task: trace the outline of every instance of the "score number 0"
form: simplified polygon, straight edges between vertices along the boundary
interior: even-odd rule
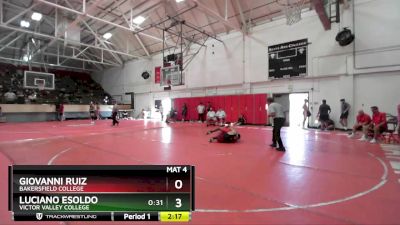
[[[178,190],[182,188],[183,184],[182,180],[176,180],[175,183],[175,188]],[[180,208],[182,206],[182,202],[180,198],[176,198],[176,203],[175,207],[178,208]]]

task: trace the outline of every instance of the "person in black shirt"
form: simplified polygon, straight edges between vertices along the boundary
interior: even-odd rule
[[[330,118],[329,119],[329,115],[331,111],[331,110],[330,106],[327,104],[325,98],[324,100],[323,98],[322,103],[319,108],[318,114],[319,120],[321,124],[321,129],[324,130],[326,129],[328,125],[327,122],[328,122]]]
[[[237,122],[237,125],[245,125],[246,124],[246,120],[243,114],[240,114]]]
[[[185,102],[182,108],[182,122],[184,122],[186,118],[187,114],[187,106]]]
[[[117,119],[118,109],[118,105],[116,102],[112,108],[112,121],[113,119],[112,124],[112,126],[115,126],[115,124],[119,125],[119,121]]]

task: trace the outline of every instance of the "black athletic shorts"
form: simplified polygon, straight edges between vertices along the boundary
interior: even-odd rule
[[[93,119],[97,117],[95,111],[90,111],[90,117]]]
[[[382,125],[379,129],[379,133],[381,134],[387,130],[387,127],[383,126]],[[371,126],[370,129],[372,132],[374,128],[374,126]]]
[[[325,114],[327,115],[320,115],[319,119],[320,121],[325,122],[329,120],[329,114]]]
[[[348,117],[348,113],[349,115],[348,111],[346,112],[341,114],[340,119],[347,119]]]

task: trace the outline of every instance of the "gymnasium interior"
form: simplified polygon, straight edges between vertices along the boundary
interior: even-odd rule
[[[400,146],[399,139],[400,91],[400,1],[396,0],[0,0],[0,225],[64,224],[158,224],[176,221],[192,224],[400,224]],[[117,207],[108,219],[94,222],[70,219],[45,220],[39,212],[17,209],[19,192],[10,170],[19,166],[54,168],[69,166],[147,166],[152,165],[191,165],[190,202],[184,222],[181,217],[163,221],[160,212],[157,221],[133,221],[131,216],[115,222]],[[278,132],[285,146],[275,147],[278,114],[272,104],[279,106],[285,122]],[[237,134],[234,143],[222,143],[219,138],[230,132]],[[329,107],[330,128],[322,118],[324,99]],[[371,122],[360,124],[360,111],[372,118]],[[120,183],[111,181],[97,188],[117,187]],[[155,206],[156,199],[145,199],[146,207]],[[382,121],[375,122],[376,115],[382,115]],[[150,181],[142,181],[153,191]],[[43,191],[28,194],[47,195]],[[244,122],[237,123],[239,118],[245,118]],[[156,207],[164,207],[162,200]]]

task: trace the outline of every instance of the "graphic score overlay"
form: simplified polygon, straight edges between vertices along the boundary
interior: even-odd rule
[[[15,165],[9,167],[9,208],[12,212],[14,221],[163,221],[167,222],[180,221],[190,221],[192,212],[195,206],[194,199],[194,166],[180,165],[122,166],[57,166]]]

